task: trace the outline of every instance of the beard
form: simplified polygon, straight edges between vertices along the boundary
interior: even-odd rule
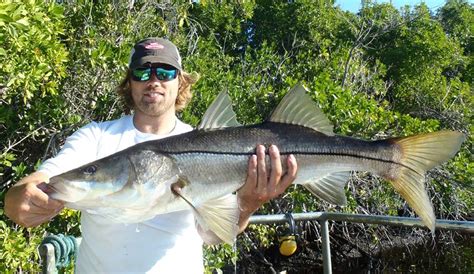
[[[161,115],[171,109],[174,111],[174,107],[176,98],[174,98],[168,93],[162,95],[155,95],[158,97],[154,100],[150,100],[146,95],[141,96],[140,99],[134,99],[135,103],[135,110],[143,113],[149,116],[156,117]],[[146,93],[154,91],[152,88],[146,90]]]

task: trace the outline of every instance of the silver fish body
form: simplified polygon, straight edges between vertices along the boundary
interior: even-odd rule
[[[191,132],[154,141],[144,142],[104,158],[57,176],[50,179],[50,185],[54,192],[51,197],[65,201],[69,207],[87,211],[94,214],[99,214],[114,221],[127,223],[143,221],[163,213],[192,208],[199,223],[216,233],[223,240],[230,243],[235,236],[239,212],[237,201],[229,197],[245,183],[249,157],[255,153],[256,144],[275,145],[279,148],[284,169],[286,156],[292,154],[297,158],[298,174],[294,183],[303,185],[312,193],[329,202],[344,205],[346,201],[344,187],[351,171],[370,171],[392,182],[395,188],[417,212],[429,228],[434,229],[434,214],[424,187],[424,173],[429,169],[447,160],[457,152],[464,138],[462,133],[450,131],[444,131],[409,137],[370,141],[334,135],[328,121],[307,97],[302,87],[297,87],[284,98],[268,122],[249,126],[239,126],[225,96],[220,96],[204,116],[204,125]],[[291,109],[304,110],[296,113]]]
[[[196,197],[195,202],[201,202],[233,192],[240,188],[244,182],[249,158],[255,151],[256,144],[275,145],[280,148],[280,154],[284,157],[292,154],[296,157],[298,164],[298,175],[295,183],[302,184],[310,180],[316,180],[329,174],[357,170],[371,171],[380,174],[387,174],[400,163],[394,162],[399,152],[397,146],[392,144],[388,141],[379,141],[371,142],[340,136],[329,136],[302,126],[270,122],[253,126],[212,130],[198,130],[175,137],[142,144],[145,149],[167,156],[175,163],[180,176],[189,182],[189,187],[183,187],[184,196]],[[205,197],[197,193],[208,193],[209,197]],[[285,170],[285,161],[281,161]]]

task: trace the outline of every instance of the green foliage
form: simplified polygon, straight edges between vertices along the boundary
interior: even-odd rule
[[[438,11],[438,17],[446,33],[453,39],[458,40],[461,46],[465,49],[465,53],[469,54],[474,52],[474,11],[472,3],[471,4],[465,0],[448,0],[444,6]]]
[[[58,94],[58,82],[64,75],[64,64],[67,60],[67,53],[59,40],[62,33],[62,7],[53,4],[39,5],[41,1],[27,1],[23,3],[6,2],[1,4],[1,12],[0,23],[1,31],[0,42],[2,46],[0,53],[2,60],[0,71],[7,88],[2,97],[7,103],[21,102],[25,104],[35,95],[45,96]],[[15,91],[21,88],[21,92],[17,95]]]
[[[0,254],[0,271],[3,273],[12,273],[17,272],[13,270],[28,272],[39,272],[39,257],[36,250],[42,239],[42,234],[43,228],[40,227],[29,229],[14,227],[10,224],[0,219],[0,241],[2,244],[2,251]]]
[[[449,35],[451,39],[458,41],[460,45],[464,50],[464,55],[468,57],[465,61],[465,66],[460,66],[451,72],[455,74],[459,74],[460,78],[467,83],[474,83],[474,55],[473,57],[474,49],[474,8],[472,2],[471,4],[464,0],[448,0],[444,6],[438,11],[438,17],[446,33]]]
[[[68,60],[68,52],[62,41],[64,36],[64,24],[63,7],[50,2],[38,1],[5,1],[0,4],[0,109],[0,138],[2,142],[2,150],[0,156],[0,174],[2,178],[2,207],[3,209],[4,185],[18,180],[33,170],[34,163],[41,158],[45,148],[36,144],[40,143],[47,143],[48,135],[61,129],[61,122],[69,117],[64,106],[64,101],[59,97],[62,81],[66,74],[66,64]],[[29,229],[21,228],[7,221],[2,209],[0,217],[0,239],[2,246],[0,254],[0,273],[10,273],[22,271],[27,272],[39,272],[39,260],[36,249],[43,237],[45,226]]]
[[[462,94],[452,90],[449,94],[449,81],[456,81],[456,75],[450,72],[463,65],[465,58],[459,45],[455,40],[450,39],[445,33],[440,23],[432,18],[426,6],[422,4],[416,7],[412,12],[406,11],[400,19],[400,26],[393,31],[387,33],[381,44],[376,43],[373,53],[389,68],[388,73],[390,80],[396,83],[389,91],[390,100],[394,106],[402,112],[425,111],[429,109],[439,109],[439,104],[450,104]],[[444,74],[451,75],[447,78]],[[397,13],[393,17],[398,18]]]
[[[26,149],[22,144],[23,137],[32,140],[48,131],[51,123],[59,116],[63,116],[65,112],[61,111],[62,103],[57,97],[60,84],[65,75],[65,66],[68,54],[60,40],[63,33],[63,21],[62,8],[51,3],[46,4],[41,1],[27,1],[23,2],[7,1],[0,4],[0,76],[0,85],[1,89],[0,98],[0,122],[1,126],[0,137],[4,142],[4,147],[0,155],[0,174],[4,174],[6,169],[19,169],[13,162],[18,158],[16,152]],[[23,155],[22,159],[27,159],[28,155]]]
[[[215,273],[215,271],[221,270],[225,267],[231,265],[235,265],[237,260],[237,253],[233,246],[226,244],[219,244],[221,245],[205,246],[204,249],[204,260],[205,272],[206,274]]]

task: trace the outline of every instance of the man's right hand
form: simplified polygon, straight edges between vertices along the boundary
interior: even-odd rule
[[[20,181],[9,189],[5,197],[5,214],[12,220],[18,224],[25,227],[31,227],[39,225],[50,220],[59,213],[64,206],[63,202],[50,198],[47,194],[47,187],[46,182],[50,179],[43,172],[34,172]]]

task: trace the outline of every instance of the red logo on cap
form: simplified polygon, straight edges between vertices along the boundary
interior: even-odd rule
[[[158,43],[154,42],[153,42],[151,43],[150,43],[146,45],[145,46],[146,49],[164,49],[164,46]]]

